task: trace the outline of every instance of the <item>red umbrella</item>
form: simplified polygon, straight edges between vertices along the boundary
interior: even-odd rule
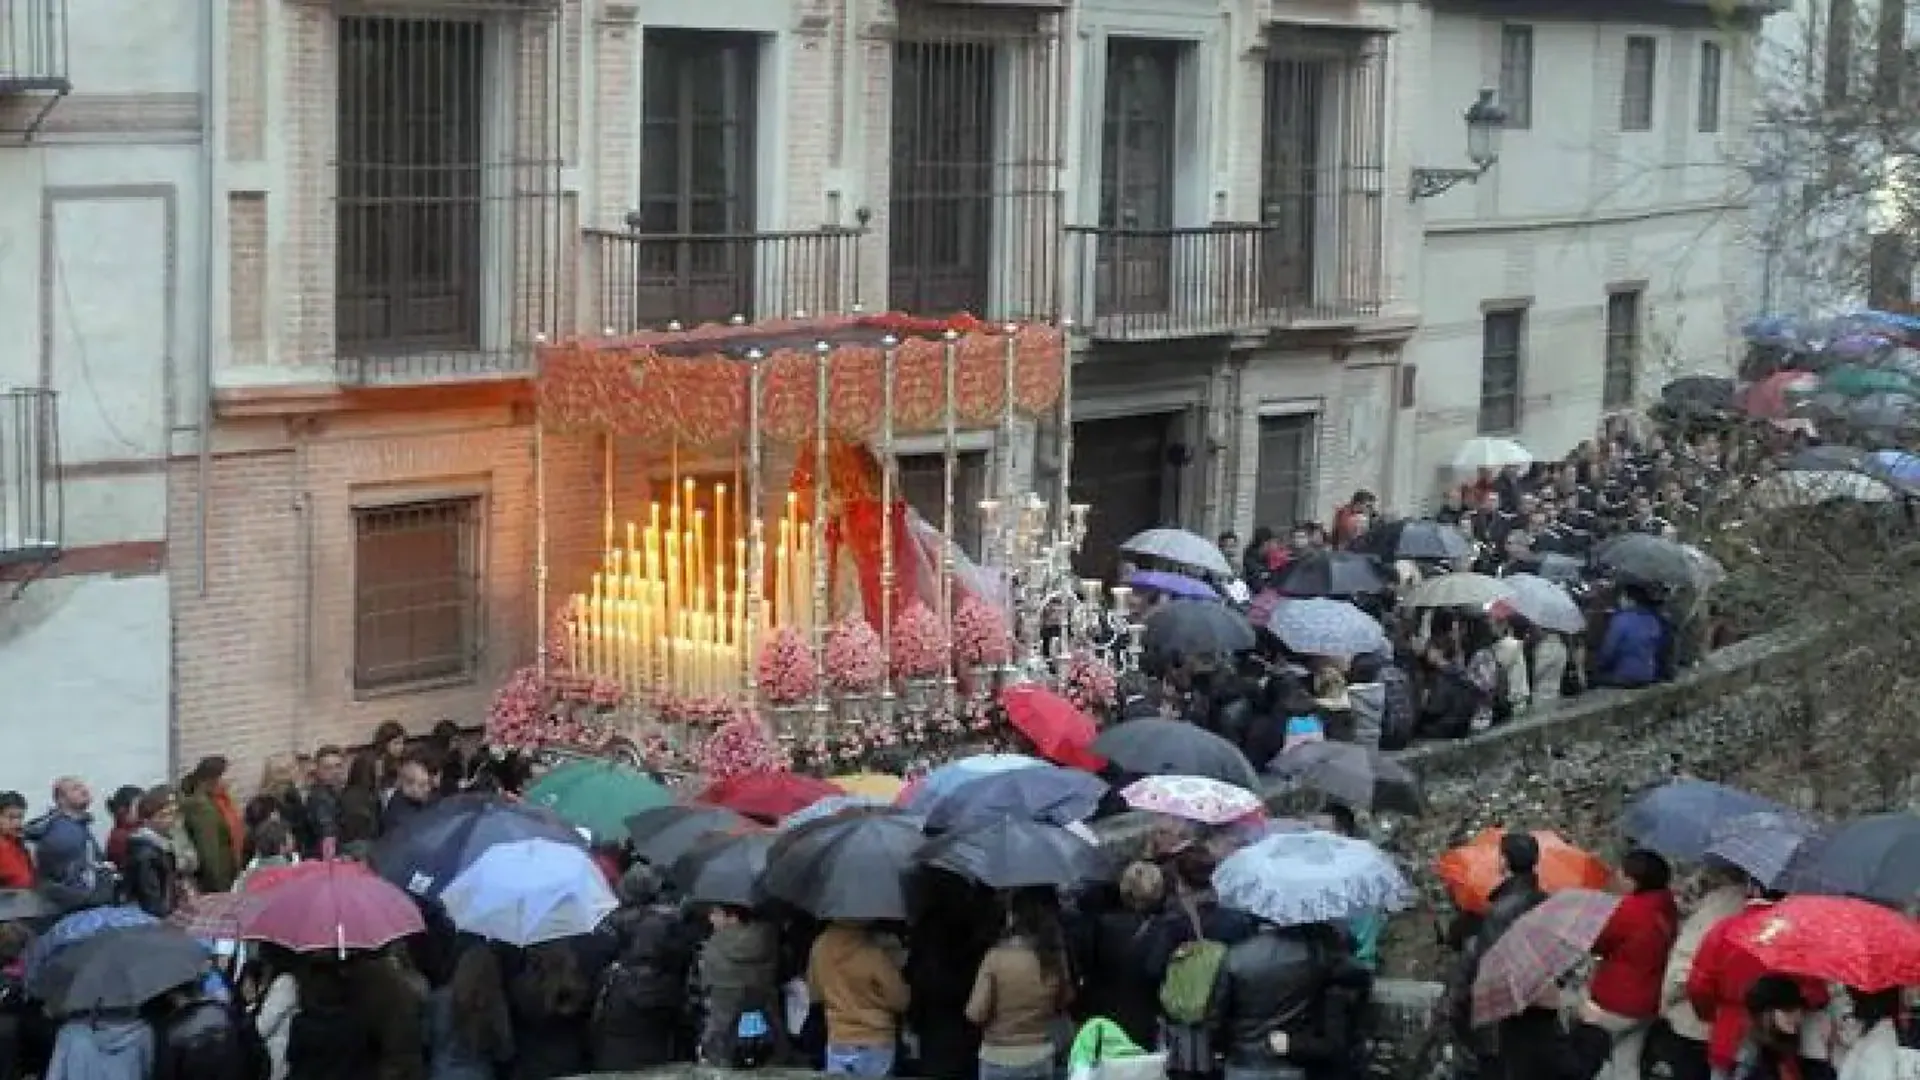
[[[825,798],[847,794],[843,789],[827,781],[786,771],[767,771],[742,774],[712,783],[696,797],[696,801],[710,805],[721,806],[746,816],[774,823]]]
[[[196,939],[216,941],[239,939],[244,922],[261,906],[263,898],[251,893],[216,892],[199,894],[171,914],[166,921]]]
[[[1763,917],[1748,919],[1729,933],[1732,945],[1749,953],[1771,971],[1837,983],[1869,993],[1920,983],[1920,924],[1900,913],[1858,899],[1808,895],[1790,897],[1769,908]]]
[[[363,950],[378,949],[398,939],[426,931],[422,915],[410,897],[397,887],[365,871],[345,868],[352,865],[329,860],[308,864],[320,868],[287,877],[257,894],[259,905],[242,920],[242,938],[273,943],[297,952]]]
[[[370,867],[363,863],[343,860],[312,860],[302,862],[258,868],[246,874],[241,883],[242,891],[251,895],[311,877],[341,875],[375,876]]]
[[[1098,733],[1096,722],[1059,694],[1032,684],[1007,687],[1001,693],[1001,702],[1012,725],[1032,742],[1039,756],[1057,764],[1093,771],[1103,768],[1107,761],[1090,749]]]

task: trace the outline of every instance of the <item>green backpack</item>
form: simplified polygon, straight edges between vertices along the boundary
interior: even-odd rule
[[[1205,1022],[1216,979],[1229,949],[1225,944],[1205,939],[1197,913],[1194,908],[1183,900],[1182,905],[1193,925],[1194,939],[1177,946],[1169,962],[1159,990],[1159,1002],[1162,1014],[1173,1024],[1194,1025]]]

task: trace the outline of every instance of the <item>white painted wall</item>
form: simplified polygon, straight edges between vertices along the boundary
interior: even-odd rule
[[[168,456],[192,452],[201,408],[198,367],[205,325],[201,262],[206,215],[198,134],[189,121],[166,122],[167,104],[199,93],[206,62],[195,6],[128,0],[70,2],[72,97],[56,105],[45,128],[26,146],[13,134],[0,139],[0,305],[7,332],[0,335],[0,387],[47,386],[58,391],[62,463],[82,473],[64,482],[66,549],[167,540]],[[168,577],[53,576],[20,587],[0,583],[0,727],[12,749],[0,762],[0,787],[22,790],[39,807],[54,776],[75,772],[99,788],[162,780],[168,772],[171,641]]]
[[[1739,148],[1751,104],[1750,38],[1720,31],[1625,24],[1535,20],[1532,128],[1504,132],[1500,162],[1480,181],[1415,205],[1412,223],[1422,253],[1415,293],[1423,322],[1406,355],[1418,368],[1415,480],[1436,495],[1442,468],[1462,440],[1475,435],[1479,396],[1482,304],[1522,298],[1530,303],[1523,359],[1521,441],[1538,455],[1561,455],[1594,432],[1601,417],[1607,286],[1644,281],[1642,368],[1636,386],[1642,403],[1678,373],[1731,370],[1732,331],[1749,312]],[[1501,20],[1441,11],[1432,16],[1426,94],[1398,101],[1420,119],[1413,142],[1416,165],[1463,165],[1466,134],[1462,114],[1479,87],[1498,85]],[[1649,35],[1657,40],[1654,123],[1649,132],[1620,132],[1620,98],[1627,35]],[[1718,134],[1697,131],[1698,56],[1705,40],[1723,47],[1722,124]]]

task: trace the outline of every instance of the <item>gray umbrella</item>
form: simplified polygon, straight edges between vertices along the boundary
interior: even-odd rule
[[[103,932],[65,950],[48,963],[37,988],[49,1013],[57,1016],[138,1008],[171,990],[194,983],[206,974],[211,957],[205,947],[179,930],[163,925]]]
[[[707,839],[751,830],[758,827],[742,815],[724,808],[671,805],[652,808],[629,817],[626,822],[636,855],[657,867],[668,868]]]
[[[762,884],[765,894],[824,920],[871,921],[905,919],[909,915],[908,880],[925,839],[918,817],[890,810],[852,810],[800,826],[783,835],[770,852]]]
[[[1704,856],[1739,868],[1764,886],[1772,887],[1781,880],[1795,859],[1818,834],[1818,824],[1797,814],[1778,811],[1760,811],[1723,820],[1710,829]]]
[[[1089,773],[1052,764],[991,774],[972,780],[935,801],[928,812],[925,828],[931,833],[962,829],[1008,817],[1061,825],[1091,817],[1108,791],[1108,784]]]
[[[930,840],[917,856],[922,863],[952,872],[995,889],[1070,885],[1109,877],[1112,867],[1099,848],[1061,827],[1006,816]]]
[[[1783,467],[1788,470],[1817,472],[1858,469],[1867,453],[1859,448],[1842,445],[1821,445],[1807,447],[1788,457]]]
[[[1797,891],[1850,895],[1899,905],[1909,904],[1920,891],[1920,817],[1907,812],[1867,816],[1842,825],[1823,838],[1808,845],[1805,858],[1789,869],[1786,884]]]
[[[774,833],[754,833],[709,839],[678,859],[668,874],[686,901],[751,907],[757,898],[760,879],[766,868],[770,851],[781,836]]]
[[[60,914],[63,909],[39,891],[28,889],[0,890],[0,922],[9,922]]]
[[[1161,657],[1196,657],[1225,655],[1251,650],[1255,644],[1255,633],[1245,616],[1222,604],[1187,601],[1172,601],[1155,610],[1146,620],[1143,647]]]
[[[1300,745],[1275,757],[1267,771],[1356,809],[1417,814],[1423,810],[1423,797],[1418,779],[1405,767],[1384,756],[1379,750],[1349,743],[1323,742]]]
[[[1156,528],[1137,533],[1118,546],[1122,553],[1149,557],[1207,572],[1233,576],[1234,570],[1216,545],[1204,537],[1187,530],[1171,528]]]
[[[1717,562],[1697,550],[1677,542],[1645,534],[1631,533],[1615,537],[1601,544],[1593,553],[1594,562],[1620,578],[1642,584],[1675,587],[1695,586],[1724,577],[1724,571]]]
[[[1623,833],[1635,843],[1673,859],[1695,860],[1705,853],[1713,837],[1713,830],[1728,820],[1760,812],[1791,813],[1781,804],[1733,787],[1698,779],[1678,779],[1655,788],[1631,802],[1620,818]]]
[[[1147,718],[1125,721],[1105,730],[1095,741],[1091,749],[1121,771],[1143,776],[1176,775],[1207,777],[1259,793],[1259,776],[1239,748],[1228,740],[1187,722]]]

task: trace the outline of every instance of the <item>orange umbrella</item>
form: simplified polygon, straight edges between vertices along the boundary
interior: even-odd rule
[[[1490,894],[1503,878],[1499,845],[1505,830],[1492,828],[1481,831],[1468,843],[1445,853],[1435,862],[1435,873],[1446,886],[1455,905],[1464,911],[1482,915],[1488,910]],[[1574,846],[1553,831],[1539,830],[1532,833],[1541,848],[1537,873],[1541,887],[1549,893],[1574,888],[1605,890],[1613,877],[1607,865],[1596,856]]]

